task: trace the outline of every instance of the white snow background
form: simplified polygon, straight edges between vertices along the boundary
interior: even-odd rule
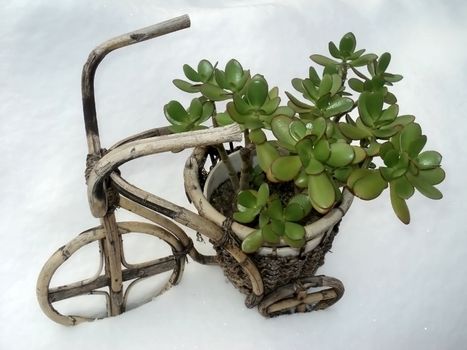
[[[22,349],[376,349],[467,349],[467,242],[465,201],[467,165],[466,152],[467,6],[465,1],[274,1],[148,1],[64,1],[0,1],[0,209],[0,349]],[[102,63],[96,77],[97,108],[103,147],[108,147],[126,136],[166,124],[161,107],[173,98],[188,103],[191,97],[177,90],[170,81],[182,77],[182,64],[196,65],[201,58],[219,61],[221,68],[233,56],[254,72],[263,73],[270,83],[291,91],[290,79],[307,75],[310,53],[327,53],[328,40],[338,41],[345,32],[354,31],[360,47],[379,54],[389,50],[393,57],[389,70],[405,76],[394,88],[402,114],[415,114],[429,140],[426,148],[439,150],[444,156],[445,182],[439,186],[445,199],[433,202],[417,194],[409,202],[413,223],[404,227],[392,213],[387,192],[373,202],[354,201],[321,273],[341,279],[347,289],[341,301],[325,311],[266,319],[243,306],[244,297],[228,284],[219,268],[188,263],[181,283],[150,303],[122,315],[69,328],[54,323],[43,315],[35,298],[35,285],[40,269],[54,251],[86,229],[99,224],[89,211],[83,177],[86,149],[80,90],[80,72],[89,52],[104,39],[187,13],[191,16],[191,28],[111,53]],[[121,168],[125,178],[136,185],[187,207],[181,178],[186,153],[164,154],[133,161]],[[97,264],[97,245],[90,245],[71,258],[54,279],[56,285],[92,276]],[[159,240],[125,236],[125,248],[130,261],[142,261],[168,252]],[[96,295],[57,304],[62,311],[100,313],[103,300]],[[158,284],[149,281],[134,292],[140,297]],[[198,244],[202,252],[211,252],[209,244]],[[132,216],[119,212],[124,220]]]

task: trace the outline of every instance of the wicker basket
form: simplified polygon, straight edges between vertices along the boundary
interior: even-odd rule
[[[312,224],[305,226],[307,243],[300,249],[292,248],[283,243],[277,246],[264,246],[255,253],[249,255],[261,274],[264,286],[264,291],[266,296],[283,286],[295,282],[301,278],[314,276],[318,268],[324,263],[325,255],[330,249],[334,238],[338,232],[338,228],[342,217],[348,209],[354,196],[349,192],[344,190],[342,203],[332,210],[322,218]],[[236,242],[240,245],[242,240],[254,229],[229,220],[213,207],[209,201],[214,190],[227,179],[227,172],[223,163],[219,162],[208,169],[204,168],[208,152],[206,149],[198,149],[194,152],[200,160],[197,171],[185,171],[185,179],[190,176],[190,182],[197,185],[186,189],[187,194],[200,214],[225,229],[225,239]],[[251,282],[239,263],[224,249],[222,244],[214,244],[219,263],[223,269],[225,274],[232,284],[243,293],[249,295],[252,290]],[[241,163],[239,152],[235,152],[230,155],[233,166],[239,171]]]

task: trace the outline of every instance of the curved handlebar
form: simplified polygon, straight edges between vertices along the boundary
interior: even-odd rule
[[[137,30],[121,35],[106,41],[95,48],[89,55],[88,59],[83,68],[81,84],[82,88],[82,97],[83,109],[88,149],[88,154],[101,156],[101,149],[96,111],[94,89],[94,80],[97,67],[107,54],[117,49],[144,41],[189,27],[190,25],[190,20],[188,15],[184,15],[160,23]]]

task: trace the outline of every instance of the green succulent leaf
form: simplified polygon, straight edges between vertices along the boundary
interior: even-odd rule
[[[408,148],[408,152],[409,156],[413,158],[417,157],[424,147],[427,141],[427,137],[424,135],[422,135],[411,142]]]
[[[198,74],[202,81],[205,82],[209,81],[213,74],[214,70],[214,68],[210,62],[204,59],[199,62],[198,67]]]
[[[234,121],[230,116],[228,113],[218,113],[215,117],[216,120],[218,125],[223,126],[229,125],[233,123],[234,123]]]
[[[442,198],[443,196],[441,192],[439,190],[429,183],[425,181],[421,178],[417,176],[412,175],[409,171],[406,176],[410,183],[422,194],[428,198],[438,200]]]
[[[328,159],[330,155],[330,146],[328,141],[324,138],[321,138],[316,144],[313,150],[314,157],[319,161],[322,162],[326,162]]]
[[[343,167],[349,165],[354,159],[355,155],[353,147],[346,143],[334,143],[330,145],[330,156],[328,160],[327,159],[327,164],[333,167]]]
[[[286,243],[291,247],[296,248],[300,248],[305,244],[305,240],[304,238],[299,240],[294,240],[290,239],[286,234],[283,238]]]
[[[266,224],[262,229],[262,234],[264,241],[265,241],[272,244],[276,244],[280,243],[280,236],[274,232],[270,224]]]
[[[338,98],[331,102],[327,108],[325,109],[324,114],[325,117],[329,117],[344,113],[352,109],[354,103],[352,99],[345,97],[338,97]]]
[[[364,90],[364,83],[358,79],[354,78],[350,78],[348,81],[349,87],[353,90],[357,92],[363,92]]]
[[[432,185],[436,185],[442,182],[445,178],[445,173],[443,169],[439,167],[437,167],[437,168],[425,170],[421,170],[418,175],[419,178],[424,182],[428,183]]]
[[[289,181],[295,178],[298,174],[302,166],[299,156],[284,156],[276,159],[272,162],[271,167],[271,171],[274,177],[281,181]]]
[[[264,143],[256,146],[256,148],[258,163],[263,171],[267,172],[271,166],[272,162],[279,158],[279,153],[277,149],[270,143],[266,142]]]
[[[178,79],[174,79],[173,82],[174,85],[181,90],[185,92],[192,93],[194,93],[199,92],[199,88],[186,81]]]
[[[268,201],[270,192],[269,191],[269,187],[267,183],[263,183],[258,190],[256,200],[256,204],[259,208],[260,207],[264,206],[267,202]]]
[[[183,106],[177,101],[172,100],[167,104],[164,107],[164,113],[169,122],[175,125],[179,125],[188,123],[189,121],[189,116],[187,112]]]
[[[297,241],[303,239],[305,235],[305,230],[303,226],[299,224],[287,221],[286,223],[285,221],[285,235],[289,238],[294,241]]]
[[[357,180],[353,185],[352,190],[355,195],[360,198],[366,200],[370,200],[375,198],[379,196],[382,192],[388,185],[378,170],[369,170],[365,175]]]
[[[200,92],[207,98],[214,101],[220,101],[228,99],[230,96],[226,91],[212,84],[206,83],[205,83],[200,86]]]
[[[312,60],[316,63],[322,66],[327,66],[331,65],[331,66],[339,64],[338,62],[322,55],[316,54],[312,55],[310,57],[311,61]]]
[[[367,138],[372,136],[368,129],[362,129],[348,123],[339,122],[338,126],[343,135],[348,138],[352,140],[359,140]]]
[[[261,230],[256,230],[251,233],[243,240],[242,245],[242,250],[246,253],[253,253],[257,251],[260,248],[263,243],[263,238]]]
[[[296,203],[289,203],[284,210],[284,218],[289,221],[298,221],[302,219],[305,215],[303,208],[298,204]]]
[[[377,55],[373,54],[365,54],[352,61],[351,64],[354,67],[358,67],[367,65],[377,59]]]
[[[426,151],[422,153],[417,157],[417,162],[420,169],[431,169],[439,166],[441,162],[442,158],[441,154],[435,151]]]
[[[225,70],[225,79],[236,87],[238,87],[239,83],[241,82],[244,75],[244,71],[242,66],[241,65],[237,60],[233,59],[230,59],[226,65]]]
[[[184,64],[183,66],[183,70],[186,77],[190,80],[196,82],[202,82],[202,80],[200,76],[192,67],[187,64]]]
[[[340,41],[339,47],[339,51],[340,51],[343,57],[348,57],[354,52],[356,45],[356,39],[353,33],[349,32],[350,33],[345,34]]]
[[[318,175],[310,175],[308,178],[308,191],[310,199],[314,208],[320,213],[325,212],[332,207],[336,199],[334,185],[333,187],[332,181],[325,172]]]
[[[410,182],[408,181],[406,177],[402,176],[390,182],[391,187],[394,187],[394,189],[398,196],[403,199],[409,199],[414,193],[414,188]]]
[[[293,147],[297,142],[295,138],[291,135],[290,130],[290,126],[293,119],[284,115],[280,115],[273,118],[271,122],[271,128],[274,135],[277,139],[282,144],[286,145],[288,149],[293,149]]]
[[[390,62],[391,58],[391,57],[390,53],[386,52],[382,54],[379,59],[376,68],[376,73],[379,74],[383,74],[386,70]]]
[[[323,172],[325,169],[322,163],[319,161],[313,158],[312,158],[308,160],[308,163],[305,168],[305,172],[309,175],[317,175]]]
[[[248,223],[252,222],[259,213],[260,209],[254,208],[252,209],[248,209],[244,211],[236,212],[233,215],[234,220],[240,223]]]
[[[263,77],[258,75],[258,76],[253,77],[248,86],[246,95],[248,100],[251,105],[257,107],[261,107],[265,102],[268,96],[268,85],[266,81]]]
[[[328,46],[330,54],[335,58],[339,59],[343,57],[342,56],[339,50],[335,44],[331,41],[332,42],[329,42]]]
[[[283,208],[280,199],[273,199],[275,200],[270,201],[269,206],[268,204],[267,212],[270,218],[275,220],[282,221],[283,219]],[[274,223],[273,228],[279,224],[277,223],[278,222]]]
[[[391,184],[390,189],[390,194],[391,204],[394,211],[398,218],[405,224],[409,224],[410,222],[410,214],[405,200],[399,197],[394,187]]]

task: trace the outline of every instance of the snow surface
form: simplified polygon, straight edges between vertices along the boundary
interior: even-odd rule
[[[149,1],[64,1],[4,1],[0,1],[0,147],[2,151],[0,199],[0,254],[1,258],[0,349],[6,349],[261,349],[459,349],[467,347],[467,238],[464,200],[466,167],[465,146],[467,101],[465,92],[466,68],[467,4],[463,1],[273,1]],[[86,147],[80,100],[80,75],[82,66],[92,47],[113,36],[187,13],[191,16],[192,28],[112,53],[99,68],[96,87],[99,119],[103,145],[108,146],[128,135],[165,124],[161,106],[171,99],[190,100],[170,84],[173,78],[182,77],[182,63],[196,64],[202,57],[224,64],[234,56],[255,72],[263,73],[271,83],[290,90],[290,78],[307,75],[310,53],[326,53],[327,43],[353,30],[361,46],[380,54],[386,50],[394,54],[390,70],[406,76],[395,88],[403,114],[415,114],[429,137],[428,147],[443,152],[447,179],[440,187],[445,197],[440,201],[431,201],[416,195],[411,201],[412,225],[405,227],[392,214],[387,193],[371,203],[356,200],[341,226],[341,232],[321,272],[341,279],[347,289],[342,301],[326,311],[267,320],[243,305],[244,297],[226,282],[220,269],[188,263],[181,284],[146,305],[117,317],[69,328],[55,324],[42,314],[35,297],[35,282],[42,265],[55,250],[87,228],[99,225],[88,210],[83,176]],[[138,160],[122,167],[126,178],[143,188],[187,207],[182,187],[182,169],[187,151],[176,155],[166,154]],[[55,285],[91,276],[96,268],[97,247],[92,245],[73,256],[54,279]],[[130,261],[140,261],[167,250],[155,241],[137,236],[124,238]],[[57,305],[63,310],[98,313],[103,310],[98,296]],[[140,296],[158,283],[149,283],[135,293]],[[199,244],[200,250],[210,252],[209,244]],[[133,217],[121,212],[123,220]]]

